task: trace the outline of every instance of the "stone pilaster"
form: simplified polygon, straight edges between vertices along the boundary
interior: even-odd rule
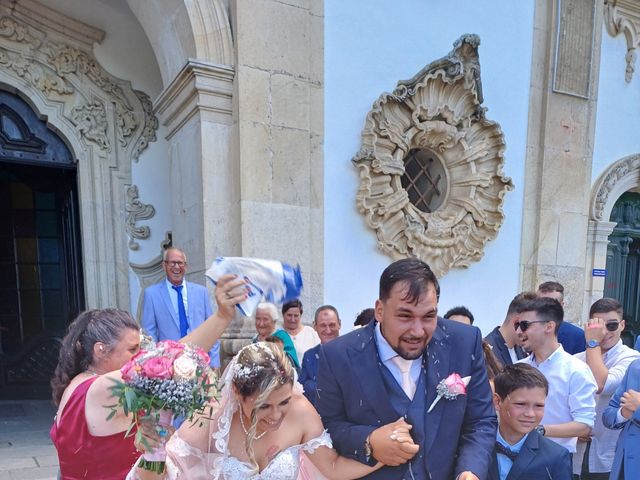
[[[545,0],[536,3],[534,26],[534,39],[525,186],[525,202],[521,259],[522,289],[535,289],[540,282],[552,279],[564,284],[567,309],[566,319],[574,321],[582,316],[585,287],[585,267],[591,174],[601,39],[603,21],[602,2],[587,0],[579,2],[572,0]],[[582,14],[570,15],[569,11],[575,6]],[[590,66],[590,71],[583,68],[585,63]]]

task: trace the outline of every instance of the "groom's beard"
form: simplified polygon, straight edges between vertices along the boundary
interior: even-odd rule
[[[393,346],[394,349],[399,356],[407,360],[413,360],[420,357],[425,349],[430,338],[426,335],[422,337],[406,336],[400,336],[397,346]],[[412,349],[407,348],[407,343],[412,343]]]

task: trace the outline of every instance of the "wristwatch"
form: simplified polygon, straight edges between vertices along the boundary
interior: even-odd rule
[[[540,435],[545,436],[546,432],[544,425],[539,424],[535,429]]]
[[[590,339],[586,344],[587,348],[594,348],[600,346],[600,342],[594,339]]]

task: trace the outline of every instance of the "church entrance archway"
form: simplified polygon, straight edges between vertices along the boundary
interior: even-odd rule
[[[640,193],[626,192],[614,203],[609,222],[617,223],[609,238],[607,249],[606,277],[603,296],[618,299],[623,306],[626,325],[623,340],[631,347],[636,337],[640,332]]]
[[[23,100],[11,93],[0,91],[0,306],[0,399],[48,398],[50,394],[49,382],[56,364],[61,339],[68,324],[84,306],[81,245],[80,241],[76,163],[69,149],[59,136],[49,128]]]

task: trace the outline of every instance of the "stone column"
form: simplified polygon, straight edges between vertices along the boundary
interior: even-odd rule
[[[616,222],[599,221],[589,220],[587,238],[587,267],[585,270],[585,289],[583,307],[582,318],[587,318],[588,312],[591,305],[597,300],[603,297],[604,292],[605,280],[605,276],[593,276],[593,269],[606,269],[608,239],[616,226]]]
[[[297,0],[293,2],[234,0],[230,6],[237,55],[234,106],[237,124],[241,198],[242,237],[241,254],[250,257],[274,258],[301,266],[305,286],[302,297],[304,307],[303,322],[310,323],[314,309],[323,302],[323,151],[323,0]]]
[[[585,263],[594,133],[600,58],[600,46],[603,20],[602,3],[594,0],[543,0],[535,4],[534,39],[525,186],[525,206],[523,220],[523,238],[521,258],[522,289],[535,289],[541,281],[557,280],[565,286],[566,309],[565,318],[574,322],[582,316],[585,287]]]

